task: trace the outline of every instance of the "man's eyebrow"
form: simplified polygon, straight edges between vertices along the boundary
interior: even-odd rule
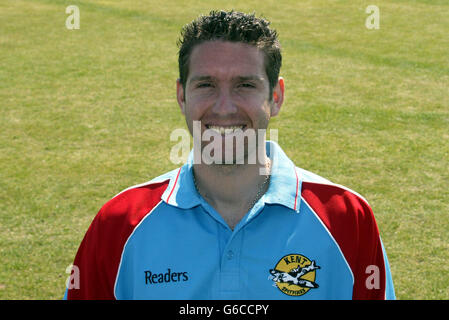
[[[262,76],[254,75],[250,75],[246,76],[238,76],[234,78],[238,81],[258,81],[263,82],[264,78]],[[209,81],[214,79],[214,77],[210,76],[206,76],[199,75],[197,76],[193,76],[190,80],[189,78],[189,83],[195,82],[198,81]]]
[[[250,75],[248,76],[240,76],[236,78],[237,80],[242,81],[263,81],[264,79],[263,77],[255,75]]]
[[[190,82],[201,81],[210,80],[214,79],[210,76],[196,76],[192,77],[189,81]]]

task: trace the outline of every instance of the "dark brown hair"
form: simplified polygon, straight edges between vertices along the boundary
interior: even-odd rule
[[[246,14],[232,10],[228,12],[224,11],[211,11],[208,16],[201,16],[183,27],[181,33],[181,37],[178,42],[179,54],[178,58],[180,81],[185,90],[187,78],[189,73],[189,66],[190,54],[195,46],[204,42],[218,40],[236,42],[242,42],[248,44],[253,45],[262,50],[265,56],[265,68],[270,86],[270,97],[271,99],[273,89],[277,83],[282,62],[281,50],[276,30],[269,28],[270,21],[260,18],[256,18],[254,14]]]

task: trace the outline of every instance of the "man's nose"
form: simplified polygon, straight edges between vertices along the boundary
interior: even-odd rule
[[[221,89],[218,97],[215,103],[213,108],[213,112],[219,115],[227,115],[232,114],[237,112],[237,108],[235,104],[229,91],[225,89]]]

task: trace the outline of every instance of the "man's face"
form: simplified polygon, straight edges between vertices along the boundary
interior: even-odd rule
[[[234,129],[241,129],[240,135],[246,130],[255,130],[256,135],[258,129],[266,129],[270,118],[278,113],[283,100],[284,87],[282,78],[274,89],[272,100],[269,96],[269,82],[265,69],[263,52],[254,46],[238,42],[210,41],[197,45],[192,51],[189,64],[189,73],[184,90],[178,79],[177,94],[178,102],[185,117],[189,130],[193,134],[193,121],[201,121],[201,134],[208,129],[217,133],[217,137],[222,140],[223,150],[225,150],[225,140],[230,138],[224,132],[230,133]]]

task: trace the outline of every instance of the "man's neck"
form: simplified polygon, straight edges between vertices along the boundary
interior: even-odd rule
[[[202,164],[194,164],[194,177],[196,186],[199,192],[208,203],[219,213],[232,229],[251,208],[259,197],[265,193],[268,188],[268,175],[263,174],[265,169],[267,174],[269,169],[267,167],[270,163],[269,158],[265,155],[264,159],[260,160],[255,164],[210,165]]]

